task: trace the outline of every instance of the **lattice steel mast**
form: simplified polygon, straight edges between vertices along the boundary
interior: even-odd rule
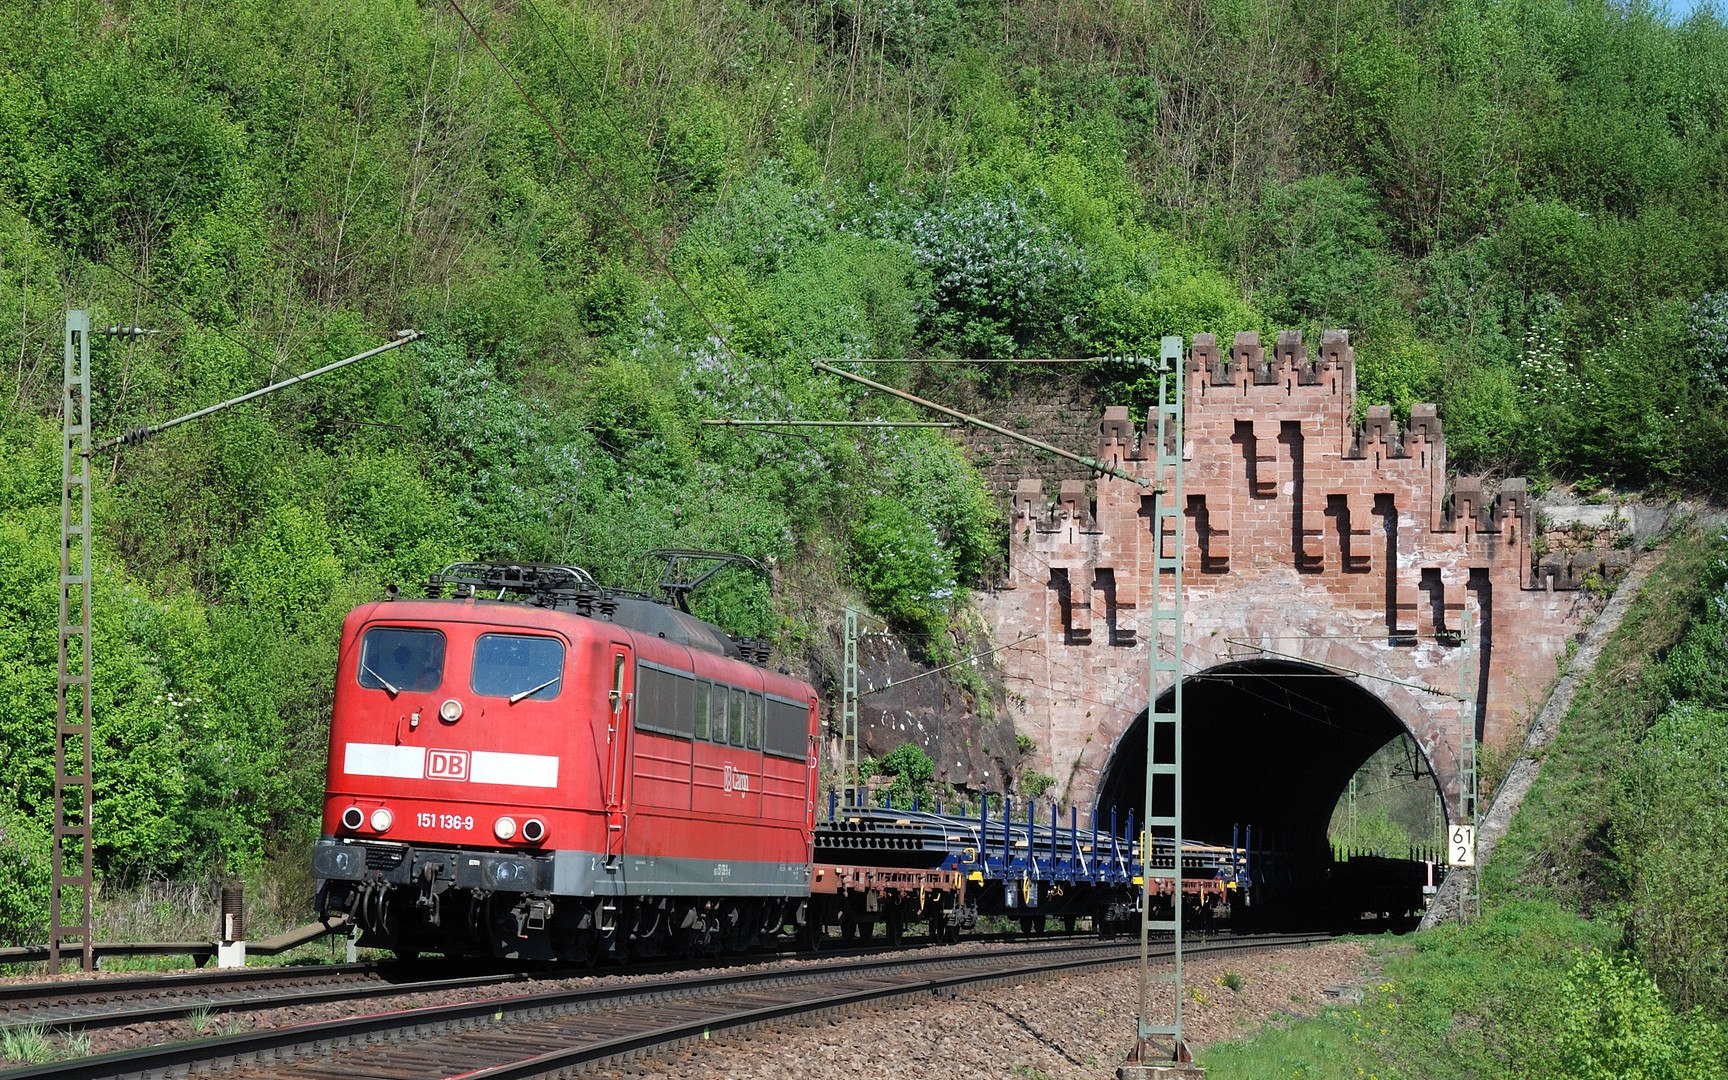
[[[1184,550],[1182,462],[1184,369],[1181,337],[1172,336],[1161,339],[1155,429],[1146,433],[1152,440],[1153,513],[1152,518],[1153,570],[1150,611],[1146,771],[1141,858],[1143,879],[1139,1003],[1135,1048],[1130,1060],[1147,1065],[1158,1059],[1174,1062],[1190,1060],[1182,1035],[1183,973],[1182,913],[1183,703],[1182,671],[1183,557]],[[1150,939],[1154,929],[1172,933],[1172,970],[1153,972],[1149,964]],[[1173,993],[1168,1022],[1154,1022],[1153,985],[1167,982]],[[1170,880],[1170,918],[1154,919],[1155,881]],[[1158,867],[1156,853],[1163,839],[1170,843],[1171,867]],[[1168,707],[1160,708],[1159,681],[1167,676],[1170,685]]]
[[[84,970],[94,970],[92,862],[92,702],[91,693],[92,639],[91,451],[89,312],[71,309],[66,315],[62,402],[63,430],[62,508],[60,546],[57,691],[49,946],[49,972],[59,974],[62,952],[75,942]]]
[[[842,775],[841,779],[842,805],[852,807],[860,805],[859,793],[862,780],[859,774],[858,727],[858,659],[857,655],[858,611],[849,605],[844,613],[844,652],[841,697]]]
[[[49,971],[58,974],[67,947],[75,942],[83,970],[94,970],[93,867],[92,591],[94,566],[91,521],[92,453],[139,442],[152,435],[275,392],[416,340],[422,335],[416,330],[399,331],[392,342],[162,423],[138,427],[92,447],[90,318],[88,310],[66,311],[62,403],[62,503],[58,627],[58,663],[50,898]],[[138,338],[154,332],[134,326],[111,326],[93,332],[102,336]]]
[[[1460,821],[1469,821],[1474,831],[1473,836],[1480,834],[1480,817],[1478,793],[1476,718],[1477,684],[1476,647],[1472,615],[1467,605],[1460,616],[1459,648],[1460,652],[1459,729],[1459,752],[1460,758],[1459,791]],[[1470,867],[1461,867],[1457,872],[1469,874],[1466,885],[1459,895],[1459,915],[1462,922],[1470,908],[1474,907],[1474,913],[1480,916],[1480,869],[1472,858]]]

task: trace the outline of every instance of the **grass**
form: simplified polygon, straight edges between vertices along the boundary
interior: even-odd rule
[[[40,1064],[55,1060],[59,1055],[58,1050],[44,1025],[31,1025],[26,1027],[10,1028],[0,1031],[0,1053],[6,1060],[23,1064]]]
[[[154,880],[125,885],[101,881],[94,902],[98,941],[107,942],[145,942],[212,941],[217,932],[222,881],[214,877],[189,880]],[[245,881],[249,940],[258,941],[312,922],[315,916],[312,906],[313,884],[309,876],[309,858],[289,856],[268,863],[265,872]],[[250,954],[247,966],[305,966],[345,962],[344,941],[331,935],[270,958]],[[190,968],[191,957],[183,955],[105,957],[100,962],[103,971],[162,972]],[[0,975],[46,973],[46,963],[0,965]],[[361,950],[362,959],[384,959],[388,954],[375,950]]]
[[[1198,1058],[1216,1080],[1376,1077],[1380,1080],[1453,1080],[1498,1075],[1513,1061],[1532,1063],[1542,1060],[1539,1033],[1553,1025],[1546,1019],[1577,956],[1612,944],[1613,930],[1577,917],[1548,902],[1522,902],[1504,905],[1469,927],[1446,926],[1417,936],[1367,939],[1383,965],[1384,979],[1357,1005],[1328,1007],[1314,1017],[1276,1025],[1247,1040],[1214,1044]]]
[[[0,1030],[0,1060],[21,1065],[43,1064],[59,1060],[89,1056],[92,1052],[92,1040],[88,1033],[80,1032],[67,1035],[57,1044],[46,1025],[30,1025]]]

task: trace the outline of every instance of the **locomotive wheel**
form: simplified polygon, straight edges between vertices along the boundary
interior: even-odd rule
[[[806,920],[798,932],[798,944],[803,951],[814,952],[821,951],[826,936],[821,913],[813,902],[806,914]]]
[[[402,948],[398,947],[391,950],[397,960],[405,962],[412,962],[418,960],[421,954],[421,950],[414,948]]]

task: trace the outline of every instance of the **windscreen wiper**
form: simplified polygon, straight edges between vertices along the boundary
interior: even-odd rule
[[[400,689],[371,669],[369,666],[362,663],[361,668],[365,673],[369,674],[380,683],[382,687],[386,690],[392,699],[399,695]]]
[[[537,686],[510,696],[507,701],[513,705],[526,698],[561,681],[561,676],[557,676]]]

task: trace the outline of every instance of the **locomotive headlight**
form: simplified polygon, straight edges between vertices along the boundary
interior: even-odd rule
[[[343,811],[340,821],[343,828],[352,831],[357,831],[364,825],[366,818],[363,810],[357,806],[350,806]]]
[[[494,832],[498,839],[507,841],[513,838],[517,831],[517,825],[513,817],[507,816],[502,816],[495,823]]]
[[[546,838],[547,828],[543,821],[531,818],[523,823],[521,833],[523,840],[532,844],[539,844]]]
[[[453,723],[459,720],[464,712],[461,702],[456,699],[452,698],[444,701],[439,708],[439,715],[441,720],[447,723]]]
[[[376,832],[381,833],[387,832],[393,822],[393,816],[387,808],[379,807],[372,812],[370,819],[371,828]]]

